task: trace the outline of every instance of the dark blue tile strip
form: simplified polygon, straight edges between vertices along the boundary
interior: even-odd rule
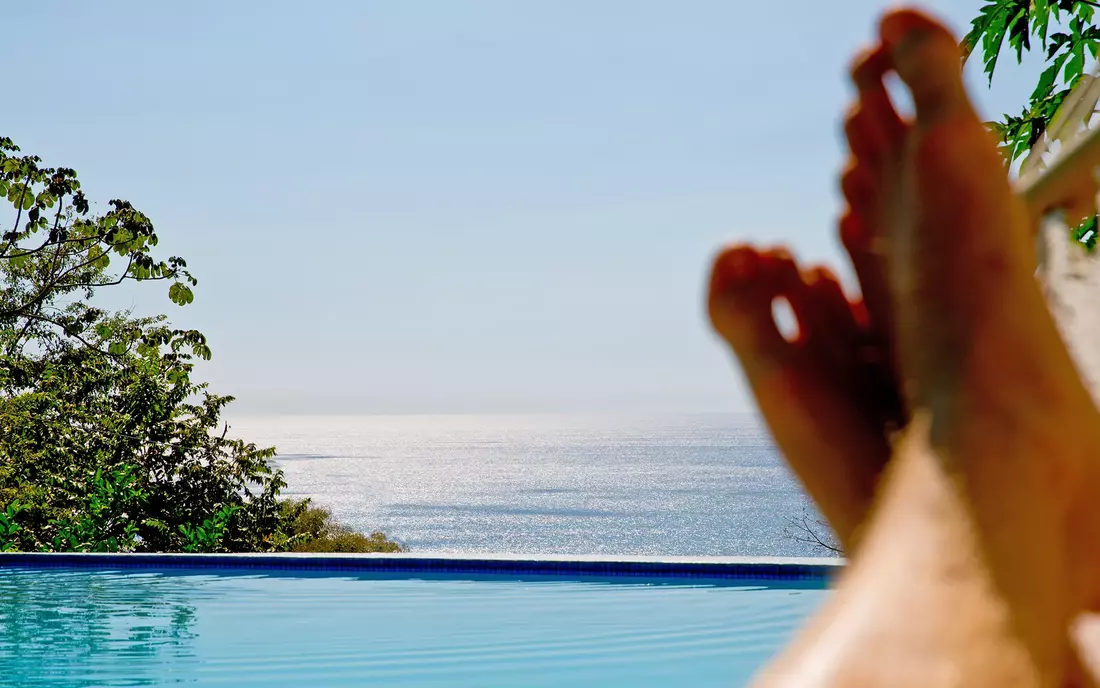
[[[826,582],[839,570],[837,566],[823,563],[695,562],[656,561],[487,559],[474,558],[357,556],[343,557],[317,556],[252,555],[64,554],[37,554],[1,553],[0,567],[41,568],[262,570],[323,572],[488,575],[521,576],[675,578],[726,580]]]

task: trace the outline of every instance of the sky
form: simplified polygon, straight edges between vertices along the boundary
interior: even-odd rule
[[[74,167],[91,199],[127,198],[154,220],[164,253],[185,256],[199,281],[194,303],[182,309],[169,302],[165,284],[143,284],[109,296],[111,305],[169,314],[174,324],[206,332],[215,354],[197,373],[218,393],[235,395],[237,414],[640,412],[749,411],[753,406],[738,369],[705,324],[703,290],[708,260],[722,244],[740,240],[789,245],[804,262],[829,262],[851,281],[834,233],[841,206],[836,178],[845,158],[839,123],[852,94],[845,75],[851,55],[870,40],[884,3],[867,0],[769,2],[605,0],[479,0],[154,3],[116,0],[82,3],[43,0],[6,7],[2,63],[22,66],[23,86],[9,88],[1,133],[51,165]],[[1006,59],[991,91],[973,61],[966,72],[976,99],[989,117],[1020,110],[1040,70]],[[983,3],[978,0],[943,0],[924,4],[961,31]]]

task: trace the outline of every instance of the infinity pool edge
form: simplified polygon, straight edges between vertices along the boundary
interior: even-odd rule
[[[844,560],[832,558],[744,557],[671,557],[596,555],[538,555],[400,553],[396,554],[324,554],[302,553],[224,554],[156,553],[0,553],[0,568],[186,569],[261,570],[364,573],[511,575],[564,576],[574,577],[677,578],[723,580],[790,581],[818,581],[826,583],[844,567]]]

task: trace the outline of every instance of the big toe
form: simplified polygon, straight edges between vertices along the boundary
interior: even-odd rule
[[[716,258],[712,272],[708,302],[709,312],[713,326],[739,357],[748,374],[763,372],[784,362],[790,350],[790,344],[780,331],[775,321],[774,304],[778,298],[798,298],[791,293],[802,285],[797,265],[788,253],[782,250],[760,251],[748,245],[737,245],[725,250]]]
[[[927,123],[962,112],[971,111],[962,80],[962,53],[957,40],[944,25],[921,12],[909,8],[888,12],[881,21],[880,32],[882,43],[892,57],[894,69],[912,93],[918,124]]]

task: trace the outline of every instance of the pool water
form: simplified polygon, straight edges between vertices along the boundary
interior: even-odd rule
[[[586,580],[492,578],[470,579],[411,577],[168,570],[163,572],[0,568],[0,686],[153,686],[175,684],[242,687],[445,686],[481,687],[602,686],[742,686],[828,594],[819,585],[791,583],[782,586]]]

